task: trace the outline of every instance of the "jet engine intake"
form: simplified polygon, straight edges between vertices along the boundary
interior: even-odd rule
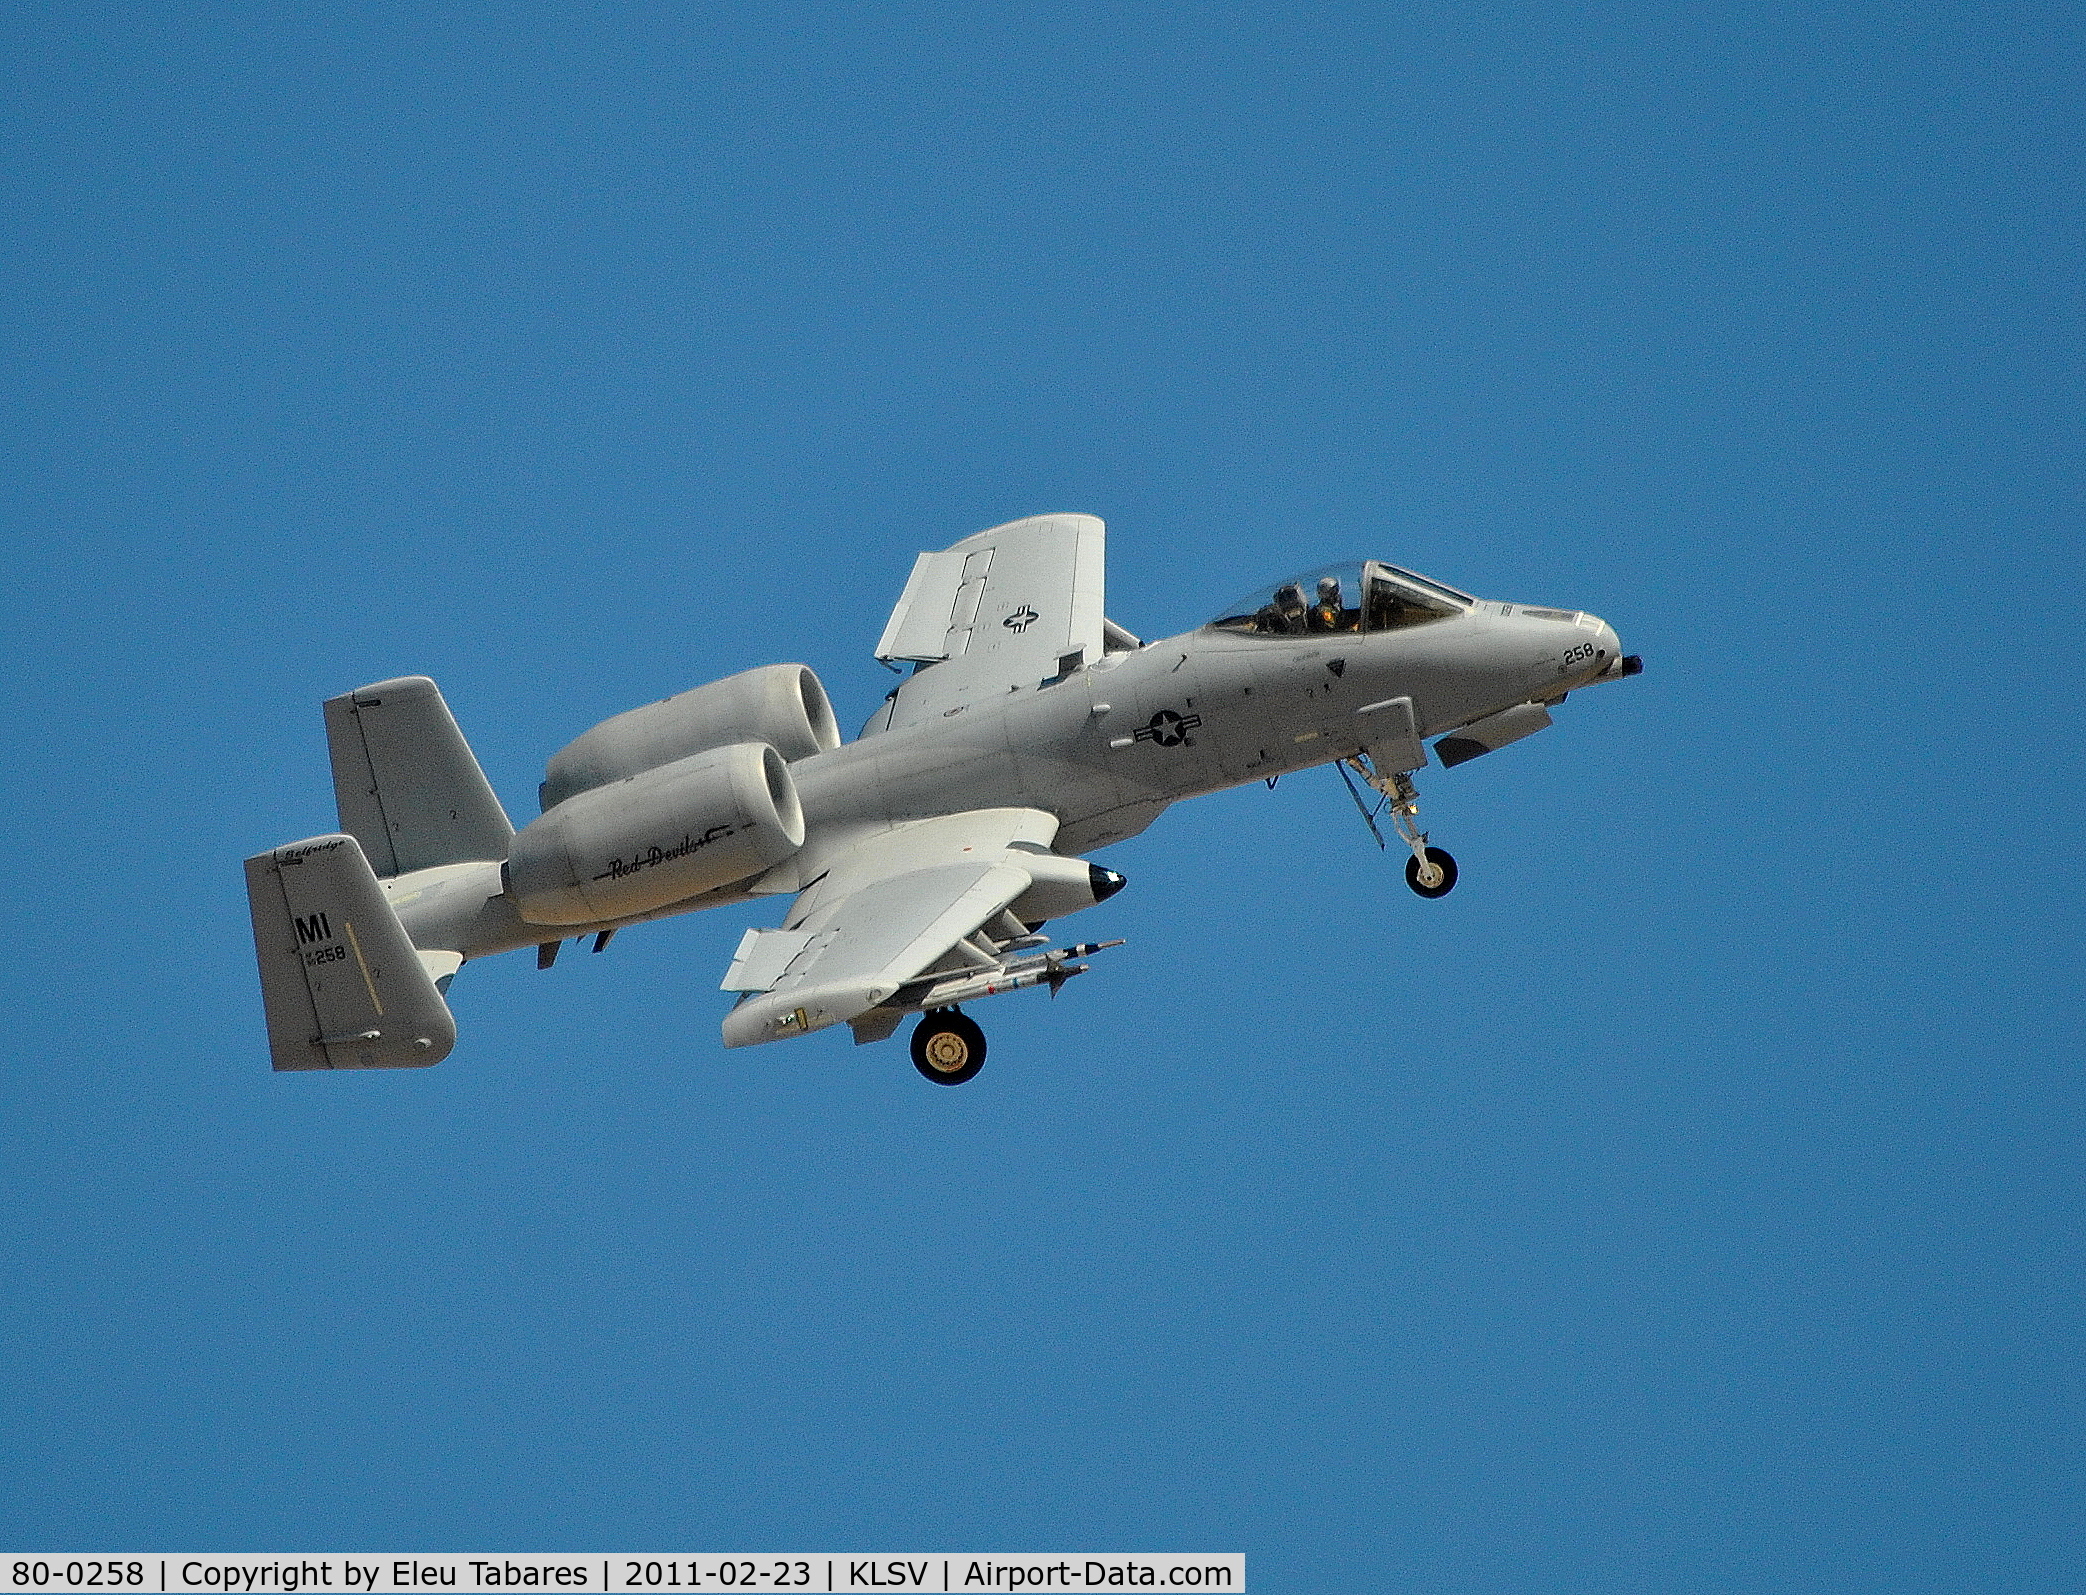
[[[538,796],[545,813],[576,795],[707,750],[743,743],[766,743],[789,763],[840,745],[840,731],[829,700],[815,673],[802,664],[779,664],[748,671],[618,715],[594,726],[552,757]]]
[[[793,780],[780,754],[765,743],[743,743],[696,754],[567,798],[516,834],[506,868],[507,888],[521,917],[534,925],[594,924],[643,913],[749,878],[794,854],[804,841],[805,821]]]
[[[1033,884],[1009,906],[1013,916],[1029,926],[1064,916],[1092,906],[1121,890],[1126,879],[1119,873],[1077,858],[1023,852],[1012,855],[1009,861],[1031,874]]]

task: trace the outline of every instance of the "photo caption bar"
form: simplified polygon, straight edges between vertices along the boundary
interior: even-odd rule
[[[108,1591],[158,1595],[347,1595],[434,1595],[438,1592],[584,1591],[591,1595],[741,1590],[829,1592],[847,1591],[1000,1592],[1139,1589],[1238,1592],[1246,1590],[1244,1553],[597,1553],[442,1553],[209,1554],[199,1553],[0,1553],[0,1595],[38,1591]]]

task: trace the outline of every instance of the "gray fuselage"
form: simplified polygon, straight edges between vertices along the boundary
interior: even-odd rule
[[[907,697],[931,685],[932,664],[902,682],[857,740],[791,763],[807,826],[802,853],[758,878],[619,921],[555,928],[564,937],[800,889],[841,846],[893,824],[980,809],[1011,807],[1045,810],[1060,821],[1054,850],[1078,855],[1137,834],[1174,801],[1347,758],[1371,744],[1370,706],[1409,697],[1418,734],[1433,737],[1526,702],[1554,703],[1570,691],[1613,673],[1622,656],[1615,631],[1593,616],[1484,601],[1459,614],[1389,631],[1268,637],[1208,627],[1105,656],[1061,678],[908,722]],[[458,949],[471,958],[543,942],[546,928],[518,918],[492,864],[455,865],[398,881],[390,897],[417,946]]]

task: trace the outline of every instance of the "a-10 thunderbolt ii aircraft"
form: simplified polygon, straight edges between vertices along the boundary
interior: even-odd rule
[[[1059,513],[1010,522],[919,557],[875,654],[907,673],[853,742],[843,744],[824,689],[806,666],[772,664],[610,718],[550,758],[538,817],[515,831],[432,681],[417,676],[366,686],[324,704],[341,832],[283,846],[245,861],[273,1066],[288,1070],[428,1066],[447,1055],[457,1034],[444,994],[464,961],[531,946],[547,968],[565,939],[591,934],[598,952],[621,927],[699,909],[771,898],[788,905],[778,928],[747,931],[721,985],[741,995],[721,1026],[728,1048],[778,1041],[847,1023],[858,1043],[884,1039],[917,1012],[911,1054],[926,1079],[956,1085],[976,1075],[987,1048],[964,1004],[1043,983],[1054,991],[1107,943],[1052,947],[1041,927],[1111,897],[1124,877],[1080,856],[1137,834],[1177,800],[1332,762],[1376,791],[1410,853],[1405,877],[1423,898],[1447,894],[1457,866],[1419,830],[1412,775],[1429,757],[1453,767],[1541,730],[1570,691],[1637,673],[1608,623],[1578,611],[1485,600],[1376,559],[1311,570],[1227,607],[1200,629],[1146,643],[1104,616],[1104,524],[1092,516]]]

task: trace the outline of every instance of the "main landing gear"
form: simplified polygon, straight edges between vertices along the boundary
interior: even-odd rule
[[[925,1012],[911,1035],[910,1052],[917,1070],[927,1079],[941,1085],[960,1085],[974,1078],[982,1068],[987,1052],[986,1038],[978,1025],[956,1009],[942,1009]]]
[[[1417,824],[1418,794],[1408,772],[1385,772],[1364,753],[1341,761],[1339,769],[1380,848],[1387,845],[1369,809],[1364,804],[1347,770],[1351,764],[1369,786],[1382,794],[1399,834],[1412,853],[1405,866],[1405,881],[1416,894],[1429,899],[1444,897],[1453,889],[1458,877],[1456,862],[1447,851],[1427,845],[1427,836]]]

